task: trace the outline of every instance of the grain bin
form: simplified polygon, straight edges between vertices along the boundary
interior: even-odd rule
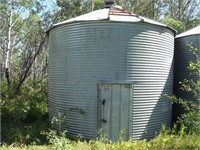
[[[175,41],[175,45],[174,72],[174,93],[177,97],[193,101],[198,100],[194,98],[192,93],[187,92],[180,89],[181,87],[182,86],[178,83],[181,82],[185,79],[193,79],[193,80],[197,79],[197,76],[191,76],[188,67],[190,61],[195,61],[195,57],[189,49],[189,46],[187,46],[187,43],[191,43],[194,48],[198,48],[200,51],[200,26],[198,26],[194,28],[178,35],[176,37]],[[175,123],[177,116],[184,112],[183,111],[178,105],[174,105],[173,108],[173,120]]]
[[[124,139],[132,138],[132,140],[147,139],[154,137],[161,127],[163,122],[169,127],[171,124],[171,102],[163,95],[167,94],[171,95],[173,91],[173,65],[172,63],[174,51],[174,31],[165,25],[143,17],[123,11],[120,7],[111,3],[107,3],[107,5],[101,9],[92,12],[54,25],[49,32],[50,47],[49,50],[49,113],[51,118],[60,114],[63,122],[60,127],[67,130],[69,136],[76,136],[80,134],[87,139],[92,139],[97,137],[97,131],[101,128],[113,141],[117,141],[120,131],[124,130]]]

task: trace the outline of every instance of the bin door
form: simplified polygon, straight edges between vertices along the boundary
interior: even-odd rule
[[[98,92],[99,106],[99,125],[107,137],[113,141],[118,141],[119,137],[124,139],[122,140],[129,140],[131,136],[132,126],[132,85],[130,84],[99,84]]]

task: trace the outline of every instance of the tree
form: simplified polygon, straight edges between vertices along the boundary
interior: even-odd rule
[[[6,68],[6,59],[8,68],[9,82],[8,82],[8,77],[2,77],[1,88],[1,106],[2,128],[1,136],[3,142],[8,142],[8,144],[16,142],[31,143],[33,142],[40,143],[39,139],[42,140],[40,137],[40,131],[47,128],[48,124],[47,89],[47,82],[46,78],[47,74],[48,59],[48,55],[47,51],[48,47],[48,38],[46,31],[50,28],[57,18],[54,11],[45,9],[45,5],[41,1],[19,0],[8,1],[6,0],[2,0],[0,7],[2,8],[0,14],[2,24],[0,24],[2,28],[0,30],[2,34],[0,51],[4,55],[0,55],[3,59],[0,60],[3,65],[4,73]],[[10,48],[8,49],[9,42],[10,40]],[[11,57],[6,54],[10,53]]]
[[[66,0],[68,1],[62,0],[57,0],[57,5],[62,9],[57,13],[59,13],[60,19],[59,21],[62,21],[68,19],[84,14],[101,8],[104,4],[103,0],[75,0],[77,1],[71,0]]]
[[[197,0],[164,0],[165,8],[164,15],[168,18],[173,18],[173,19],[181,21],[185,26],[185,28],[186,30],[195,26],[196,26],[196,23],[195,23],[198,19],[198,15],[200,11],[198,8],[198,4],[199,5]]]
[[[178,20],[171,18],[165,18],[165,19],[161,21],[165,24],[166,24],[171,27],[177,31],[177,33],[181,33],[184,32],[186,27],[185,26],[183,23],[184,22],[182,22],[179,20]]]
[[[128,0],[124,2],[125,1],[120,0],[116,0],[117,4],[121,5],[124,9],[125,10],[129,11],[129,12],[133,13],[149,18],[157,20],[160,20],[161,12],[163,5],[163,4],[162,0]]]
[[[12,82],[16,86],[15,94],[19,93],[21,87],[27,79],[31,79],[32,83],[31,87],[35,87],[35,84],[47,76],[47,68],[48,62],[47,60],[48,56],[47,52],[48,44],[48,38],[46,32],[52,25],[58,17],[50,10],[45,10],[45,5],[42,4],[41,1],[17,0],[8,1],[6,0],[2,0],[1,3],[2,13],[0,14],[2,19],[3,26],[1,31],[2,35],[1,40],[1,48],[0,52],[2,53],[1,65],[1,69],[4,74],[7,81],[8,88]],[[1,75],[2,80],[3,79],[3,75]]]

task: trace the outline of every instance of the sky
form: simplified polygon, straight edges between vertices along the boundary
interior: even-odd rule
[[[59,9],[56,4],[56,0],[43,0],[41,1],[40,1],[42,5],[46,6],[45,7],[44,10],[40,13],[42,14],[42,12],[51,11],[53,12],[55,10]],[[27,18],[29,15],[29,11],[27,10],[25,11],[24,11],[21,13],[20,13],[23,19]]]

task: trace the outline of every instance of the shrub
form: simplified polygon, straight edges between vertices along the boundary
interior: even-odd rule
[[[198,49],[193,47],[192,45],[193,44],[188,42],[187,45],[192,54],[194,55],[195,59],[194,61],[190,61],[188,67],[190,74],[193,78],[189,79],[184,79],[184,81],[180,82],[181,86],[181,89],[185,91],[186,92],[191,93],[196,100],[197,101],[191,100],[187,100],[180,98],[175,97],[177,96],[169,96],[173,103],[180,104],[184,110],[184,114],[180,114],[182,115],[179,117],[177,122],[176,125],[178,128],[177,132],[183,132],[183,127],[184,129],[184,134],[199,135],[200,135],[200,104],[199,106],[200,98],[200,62],[199,51]]]
[[[48,121],[47,88],[47,84],[46,82],[42,82],[40,83],[34,88],[27,86],[23,86],[20,94],[14,94],[14,92],[13,92],[16,87],[14,83],[15,82],[11,83],[10,87],[8,88],[5,81],[3,81],[1,85],[1,109],[2,131],[2,142],[4,142],[8,144],[16,143],[22,143],[27,144],[34,143],[38,143],[44,142],[46,138],[39,133],[43,130],[47,130],[48,128]]]

